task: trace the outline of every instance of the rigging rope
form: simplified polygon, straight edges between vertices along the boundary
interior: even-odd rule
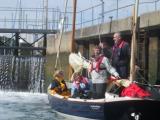
[[[57,53],[55,67],[55,71],[57,68],[58,62],[59,60],[60,70],[61,68],[61,63],[59,57],[60,52],[61,42],[64,30],[64,24],[66,17],[66,11],[68,0],[65,0],[65,2],[64,15],[62,20],[61,23],[62,21],[61,25],[62,24],[61,28],[62,26],[60,33],[59,41]]]
[[[98,32],[99,34],[99,43],[103,42],[101,40],[101,32],[100,34],[101,30],[101,26],[102,22],[103,21],[99,22]],[[100,21],[101,16],[99,19]]]

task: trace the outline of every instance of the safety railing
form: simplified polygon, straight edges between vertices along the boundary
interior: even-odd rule
[[[0,14],[4,17],[0,17],[0,28],[10,28],[31,29],[46,29],[46,28],[50,30],[55,29],[60,29],[60,22],[63,17],[64,19],[64,12],[61,12],[59,9],[49,8],[47,14],[47,20],[46,17],[46,13],[44,9],[45,8],[0,8]],[[76,29],[80,29],[86,27],[92,26],[100,24],[104,22],[109,22],[112,20],[116,20],[132,16],[134,3],[136,1],[132,0],[121,0],[116,0],[119,2],[114,1],[110,6],[106,1],[99,4],[91,7],[80,11],[77,11],[76,16]],[[160,10],[160,0],[154,0],[148,2],[144,1],[140,1],[139,8],[139,15],[143,14],[148,12]],[[69,32],[72,28],[72,11],[67,11],[66,14],[65,19],[64,30]]]

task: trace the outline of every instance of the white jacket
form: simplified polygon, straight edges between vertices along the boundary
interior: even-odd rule
[[[92,62],[92,65],[93,69],[90,74],[91,74],[92,83],[94,84],[95,83],[106,83],[107,79],[109,75],[109,72],[112,76],[113,74],[116,78],[117,77],[120,75],[116,72],[115,68],[112,67],[110,63],[108,58],[107,57],[103,57],[102,62],[101,62],[99,71],[97,71],[95,70],[97,62],[95,61]]]

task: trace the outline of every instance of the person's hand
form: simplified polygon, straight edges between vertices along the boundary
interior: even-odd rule
[[[88,69],[87,69],[89,73],[92,71],[92,64],[89,64]]]
[[[122,78],[119,77],[121,76],[115,76],[115,77],[117,80]]]
[[[141,68],[137,65],[135,65],[135,71],[139,71],[140,69]]]
[[[115,76],[111,75],[109,79],[113,81],[115,81],[121,78],[119,76]]]

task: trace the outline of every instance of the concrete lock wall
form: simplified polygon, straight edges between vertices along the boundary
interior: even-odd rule
[[[60,43],[59,42],[60,40],[59,39],[60,35],[58,34],[56,35],[51,35],[46,38],[48,38],[47,41],[47,50],[46,61],[45,72],[46,74],[45,89],[53,79],[53,75],[55,68],[56,61],[57,57],[57,51]],[[70,48],[71,44],[71,33],[69,32],[67,33],[65,33],[62,38],[60,48],[60,53],[58,61],[57,68],[58,69],[64,70],[65,78],[66,79],[68,80],[69,78],[69,64],[68,60],[69,54],[71,50]]]
[[[149,42],[150,43],[149,46],[149,67],[148,71],[149,69],[148,73],[149,81],[151,84],[156,84],[156,83],[158,79],[157,77],[159,76],[157,76],[158,70],[158,65],[159,67],[158,62],[158,44],[159,40],[158,37],[150,37]]]

